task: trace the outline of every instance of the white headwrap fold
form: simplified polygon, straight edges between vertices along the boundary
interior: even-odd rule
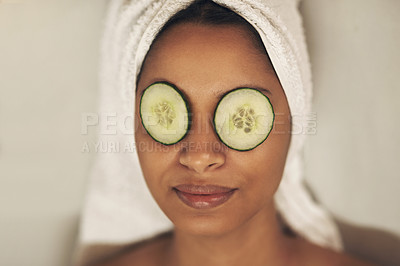
[[[303,184],[303,148],[306,134],[303,130],[310,111],[312,94],[310,66],[305,43],[301,19],[297,9],[297,0],[215,0],[213,1],[236,12],[248,21],[259,33],[286,94],[292,116],[294,130],[281,184],[275,196],[276,206],[286,222],[294,231],[306,239],[316,244],[338,250],[342,247],[341,239],[336,226],[330,216],[318,205],[311,198]],[[144,182],[136,152],[133,148],[134,144],[134,135],[132,131],[123,130],[119,127],[116,134],[105,134],[101,129],[98,141],[102,144],[117,145],[118,149],[98,151],[96,161],[92,171],[81,223],[79,244],[83,248],[93,244],[120,244],[139,241],[170,229],[172,225],[156,204]],[[101,52],[102,56],[100,82],[100,116],[115,114],[116,118],[130,116],[125,125],[131,123],[134,110],[136,79],[145,56],[157,33],[172,15],[191,4],[194,0],[111,0],[106,20]]]

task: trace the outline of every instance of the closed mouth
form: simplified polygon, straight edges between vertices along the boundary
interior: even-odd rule
[[[173,187],[173,189],[181,201],[190,207],[197,209],[207,209],[216,207],[228,201],[237,189],[238,188],[232,188],[220,186],[210,185],[198,185],[184,184]]]

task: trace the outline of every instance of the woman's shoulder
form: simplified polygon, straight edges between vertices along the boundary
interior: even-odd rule
[[[170,245],[172,238],[172,233],[170,232],[155,237],[129,246],[116,253],[88,266],[130,266],[134,265],[147,266],[156,266],[163,265],[168,254]],[[340,253],[315,245],[303,240],[298,239],[295,245],[293,257],[295,260],[289,265],[297,265],[318,266],[322,265],[327,266],[372,266],[374,265],[344,253]]]
[[[168,251],[172,237],[172,233],[169,232],[164,234],[156,236],[156,237],[130,245],[123,249],[117,252],[112,255],[102,259],[93,264],[88,266],[130,266],[134,265],[149,266],[157,266],[161,265]]]
[[[356,258],[348,254],[336,252],[332,250],[315,245],[305,241],[301,241],[302,243],[298,245],[298,256],[300,260],[304,262],[304,265],[309,265],[344,266],[373,266],[373,264],[369,263],[358,258]]]

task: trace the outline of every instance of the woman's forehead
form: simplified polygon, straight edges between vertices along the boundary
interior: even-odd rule
[[[263,55],[269,56],[265,52],[261,52],[257,45],[255,43],[251,32],[248,31],[245,27],[238,25],[212,25],[188,23],[182,23],[170,27],[166,30],[158,37],[155,40],[149,52],[151,53],[161,48],[166,49],[177,49],[181,53],[191,53],[195,52],[195,49],[211,47],[215,52],[219,52],[217,49],[223,45],[223,49],[228,52],[232,51],[237,52],[237,49],[243,50],[249,56],[253,54],[258,56]],[[270,63],[269,58],[268,59],[268,63]]]
[[[142,85],[147,86],[152,82],[159,80],[167,80],[173,83],[187,84],[189,86],[196,84],[202,85],[202,87],[220,87],[225,84],[229,90],[235,87],[252,85],[256,87],[269,87],[264,84],[278,80],[266,54],[261,54],[254,46],[251,41],[247,38],[242,29],[234,26],[209,26],[189,24],[185,24],[175,26],[162,35],[151,48],[144,64],[141,77],[143,80]]]

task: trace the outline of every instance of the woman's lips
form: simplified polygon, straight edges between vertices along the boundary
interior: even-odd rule
[[[174,187],[174,190],[179,198],[184,203],[189,206],[193,208],[200,209],[204,209],[213,208],[222,204],[228,200],[233,195],[236,190],[231,188],[219,186],[209,185],[196,185],[185,184]]]

